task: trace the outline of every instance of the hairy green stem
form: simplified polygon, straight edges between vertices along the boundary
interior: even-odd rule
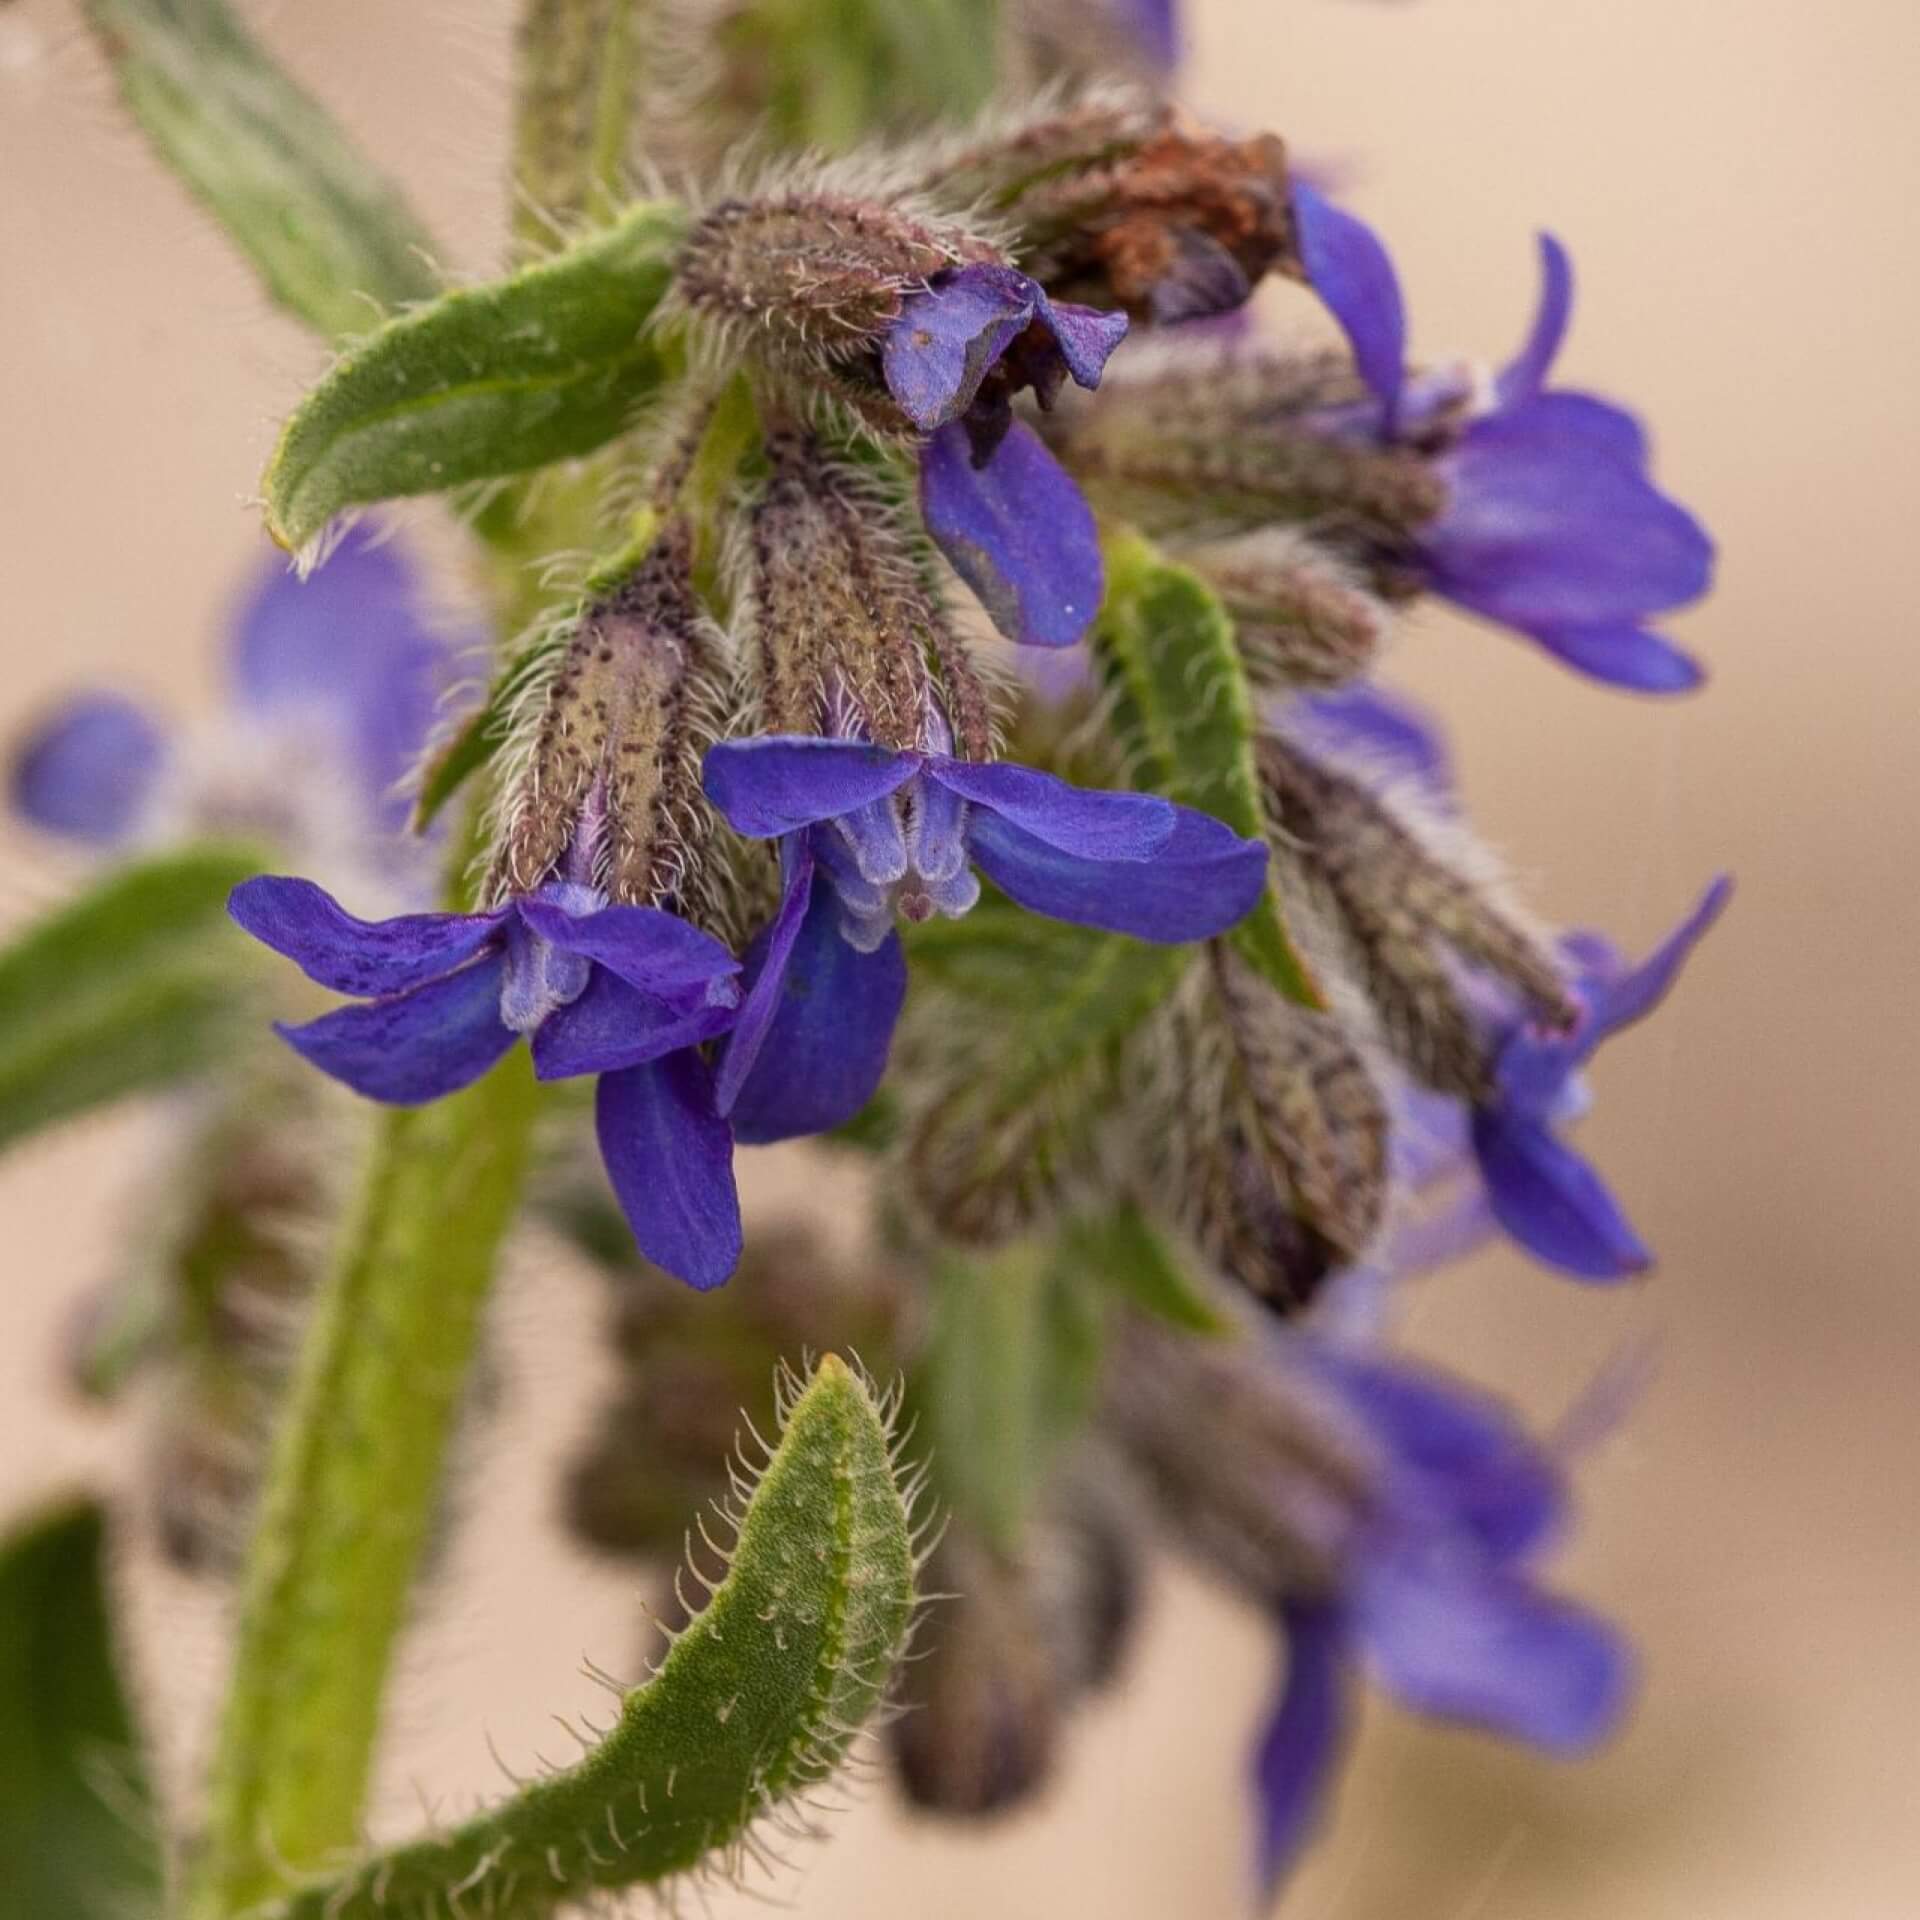
[[[433,1520],[448,1444],[461,1408],[498,1249],[514,1212],[536,1099],[526,1058],[516,1054],[474,1088],[434,1106],[382,1116],[357,1210],[314,1314],[270,1464],[243,1592],[232,1687],[219,1733],[206,1832],[191,1875],[188,1911],[196,1920],[222,1920],[285,1888],[284,1868],[308,1867],[355,1843],[393,1648]]]

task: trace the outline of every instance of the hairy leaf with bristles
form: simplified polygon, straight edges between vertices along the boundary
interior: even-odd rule
[[[275,1910],[276,1920],[445,1920],[484,1912],[499,1920],[531,1920],[605,1892],[655,1884],[701,1868],[730,1868],[749,1844],[755,1823],[831,1776],[884,1693],[907,1638],[916,1582],[911,1522],[882,1407],[845,1363],[830,1354],[791,1403],[780,1439],[747,1504],[724,1578],[645,1684],[625,1695],[617,1723],[575,1766],[553,1774],[451,1832],[369,1858],[343,1879],[309,1887]]]

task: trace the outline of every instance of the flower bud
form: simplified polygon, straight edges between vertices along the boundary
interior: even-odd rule
[[[1363,781],[1323,763],[1275,733],[1258,742],[1260,775],[1283,879],[1290,869],[1298,891],[1319,903],[1397,1056],[1429,1086],[1468,1100],[1486,1099],[1493,1091],[1487,1037],[1459,968],[1481,966],[1513,987],[1540,1021],[1565,1027],[1578,1016],[1566,982],[1548,947],[1497,900],[1492,878],[1470,875],[1458,862],[1473,855],[1462,828],[1447,826],[1454,857],[1443,857],[1415,825],[1411,798],[1396,804],[1369,790]]]
[[[707,813],[699,797],[699,755],[714,731],[726,673],[717,645],[702,621],[691,586],[691,533],[684,521],[669,521],[640,562],[621,579],[592,587],[564,635],[557,666],[546,682],[518,776],[509,782],[491,884],[493,897],[530,894],[553,878],[589,887],[613,904],[655,905],[684,896],[703,845]]]

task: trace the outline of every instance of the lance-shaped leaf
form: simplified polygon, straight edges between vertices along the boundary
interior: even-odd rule
[[[909,948],[917,984],[897,1046],[902,1097],[908,1102],[905,1152],[916,1198],[946,1234],[965,1243],[992,1244],[1031,1228],[1097,1168],[1101,1140],[1118,1106],[1120,1070],[1125,1044],[1173,990],[1194,958],[1191,949],[1150,944],[1042,919],[990,898],[962,920],[933,923],[917,932]]]
[[[202,847],[119,869],[86,895],[21,932],[0,953],[0,1147],[60,1120],[134,1092],[184,1077],[208,1065],[257,1011],[246,988],[258,977],[257,964],[225,917],[227,893],[262,864],[257,856],[240,850]]]
[[[1231,1331],[1233,1324],[1207,1294],[1152,1221],[1136,1205],[1126,1204],[1105,1215],[1084,1217],[1068,1223],[1060,1238],[1060,1255],[1063,1262],[1168,1325],[1197,1335],[1221,1335]]]
[[[754,1824],[830,1776],[882,1696],[906,1640],[915,1591],[912,1528],[888,1434],[887,1411],[841,1360],[829,1355],[788,1408],[781,1437],[748,1503],[724,1579],[646,1684],[625,1695],[616,1724],[577,1765],[546,1778],[450,1833],[371,1858],[342,1880],[308,1887],[274,1911],[280,1920],[445,1920],[484,1913],[498,1920],[530,1920],[619,1889],[650,1886],[704,1865],[730,1869],[751,1845]]]
[[[1090,638],[1103,672],[1118,692],[1114,718],[1149,783],[1170,798],[1212,814],[1246,837],[1268,840],[1254,757],[1254,708],[1230,617],[1200,576],[1168,562],[1142,537],[1127,532],[1106,543],[1108,595]],[[1277,989],[1304,1006],[1322,1006],[1320,991],[1288,934],[1280,903],[1270,888],[1267,899],[1226,937]]]
[[[136,1920],[160,1912],[162,1874],[145,1762],[116,1664],[103,1572],[104,1517],[98,1504],[79,1502],[50,1511],[20,1528],[0,1548],[0,1911],[29,1920]]]
[[[1064,1445],[1081,1424],[1091,1404],[1101,1355],[1102,1317],[1099,1299],[1079,1262],[1064,1259],[1043,1241],[1029,1239],[977,1260],[946,1252],[933,1263],[928,1339],[912,1380],[911,1401],[930,1438],[930,1465],[944,1506],[999,1551],[1017,1554],[1026,1522]]]
[[[257,271],[273,299],[324,336],[340,340],[367,331],[390,312],[438,291],[427,235],[393,186],[363,157],[327,111],[277,66],[223,0],[86,0],[86,17],[115,74],[124,102],[148,139]]]
[[[624,432],[667,375],[670,352],[652,324],[667,287],[685,215],[675,203],[643,203],[606,231],[501,281],[451,293],[390,323],[343,356],[290,419],[263,482],[270,532],[290,550],[309,552],[335,516],[354,507],[516,474],[593,451]]]

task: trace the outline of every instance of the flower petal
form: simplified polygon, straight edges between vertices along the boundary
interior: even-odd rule
[[[1258,1804],[1257,1868],[1261,1895],[1269,1899],[1321,1822],[1347,1725],[1347,1705],[1343,1671],[1347,1650],[1347,1634],[1338,1610],[1327,1606],[1297,1604],[1285,1610],[1286,1664],[1282,1693],[1259,1739],[1254,1766]]]
[[[1596,1615],[1538,1590],[1518,1575],[1461,1566],[1450,1558],[1413,1548],[1369,1558],[1355,1587],[1352,1622],[1377,1679],[1405,1705],[1425,1714],[1473,1724],[1557,1753],[1573,1754],[1590,1748],[1616,1725],[1631,1691],[1632,1657],[1620,1636]]]
[[[976,469],[963,422],[943,426],[920,449],[920,499],[928,531],[1005,637],[1030,646],[1065,647],[1080,641],[1097,612],[1104,593],[1104,572],[1095,520],[1078,487],[1031,428],[1016,421],[987,464]]]
[[[518,904],[521,917],[532,930],[559,950],[587,958],[648,994],[722,1007],[736,1004],[738,995],[731,983],[741,964],[724,944],[672,913],[653,908],[621,905],[574,916],[557,903],[529,896]]]
[[[310,881],[288,876],[257,876],[236,887],[229,899],[229,913],[241,927],[275,951],[295,961],[311,979],[337,992],[368,997],[404,992],[460,966],[497,935],[511,909],[476,915],[427,913],[368,923],[346,912],[328,893]]]
[[[907,970],[899,936],[891,931],[874,950],[861,954],[840,935],[832,890],[823,877],[815,877],[808,911],[781,979],[782,989],[766,1040],[742,1082],[731,1115],[738,1139],[758,1144],[825,1132],[848,1122],[866,1106],[884,1078],[893,1032],[907,992]]]
[[[21,740],[12,757],[9,786],[12,808],[37,829],[106,847],[126,837],[135,826],[167,758],[167,745],[158,724],[137,704],[114,693],[89,693],[69,698]]]
[[[1178,0],[1115,0],[1118,11],[1140,42],[1150,62],[1163,73],[1169,72],[1177,65],[1180,55],[1180,33],[1178,17]]]
[[[1436,721],[1415,703],[1371,684],[1359,682],[1332,691],[1298,697],[1286,706],[1283,713],[1309,750],[1316,748],[1349,755],[1389,773],[1412,776],[1437,797],[1451,798],[1455,785],[1447,743]]]
[[[1705,671],[1696,660],[1658,634],[1632,625],[1533,628],[1529,634],[1544,650],[1589,679],[1631,691],[1659,695],[1685,693],[1704,683]]]
[[[781,842],[783,893],[775,919],[750,944],[745,959],[746,990],[732,1035],[720,1064],[716,1085],[716,1106],[721,1115],[732,1116],[743,1084],[759,1056],[783,1004],[787,968],[813,898],[815,863],[806,833],[794,833]]]
[[[1505,1231],[1541,1262],[1581,1279],[1610,1283],[1647,1269],[1654,1259],[1591,1166],[1530,1117],[1497,1108],[1476,1111],[1473,1123],[1474,1144],[1490,1206]]]
[[[1521,418],[1529,431],[1553,435],[1561,444],[1583,446],[1592,453],[1643,468],[1650,458],[1650,446],[1644,426],[1633,412],[1586,392],[1563,389],[1537,394],[1526,405]]]
[[[1538,1548],[1563,1514],[1565,1495],[1562,1473],[1509,1409],[1464,1384],[1402,1362],[1371,1358],[1305,1336],[1296,1345],[1306,1364],[1330,1382],[1393,1459],[1396,1495],[1416,1510],[1421,1524],[1463,1529],[1497,1560],[1512,1560]]]
[[[1040,311],[1053,334],[1061,358],[1071,379],[1084,390],[1098,389],[1108,361],[1127,336],[1130,324],[1127,314],[1064,302],[1053,302],[1039,292]]]
[[[1541,297],[1530,332],[1517,355],[1496,377],[1495,388],[1499,410],[1506,412],[1528,404],[1539,395],[1565,337],[1571,314],[1573,295],[1572,267],[1565,249],[1554,236],[1543,232],[1539,237],[1542,277]]]
[[[1336,207],[1310,186],[1295,182],[1293,200],[1300,255],[1308,280],[1347,336],[1359,375],[1381,403],[1384,428],[1391,431],[1405,377],[1406,325],[1403,296],[1388,252],[1376,234],[1364,222]]]
[[[684,1050],[652,1063],[601,1076],[596,1093],[596,1122],[601,1153],[616,1196],[644,1257],[697,1289],[706,1291],[727,1281],[737,1266],[742,1248],[742,1229],[733,1171],[731,1130],[714,1109],[711,1076],[696,1052]]]
[[[331,716],[364,778],[367,794],[395,826],[405,814],[405,802],[393,792],[428,738],[461,641],[433,631],[420,616],[421,583],[400,548],[371,524],[354,530],[313,574],[302,581],[279,556],[267,564],[237,619],[229,672],[237,701],[259,713],[308,708]]]
[[[418,1105],[449,1095],[476,1081],[512,1047],[517,1037],[499,1018],[504,959],[496,955],[394,997],[341,1008],[301,1027],[280,1025],[275,1029],[303,1058],[367,1098],[394,1105]]]
[[[738,832],[752,838],[773,838],[853,811],[894,793],[921,770],[919,755],[897,753],[870,743],[792,735],[776,735],[718,743],[706,752],[702,780],[708,798]]]
[[[674,1007],[641,990],[603,967],[595,967],[582,994],[548,1014],[531,1037],[535,1074],[544,1081],[629,1069],[716,1037],[732,1026],[734,1014],[731,1006]]]
[[[1257,903],[1266,884],[1268,854],[1260,843],[1244,839],[1208,816],[1178,807],[1175,831],[1159,853],[1143,861],[1094,861],[1056,849],[993,813],[981,813],[972,827],[971,847],[976,866],[1018,904],[1051,917],[1168,944],[1213,937],[1237,923]]]
[[[1732,897],[1733,877],[1722,873],[1710,884],[1692,911],[1640,965],[1611,978],[1584,983],[1590,1007],[1590,1048],[1606,1037],[1648,1016],[1666,996],[1695,947],[1709,932]]]
[[[1043,297],[1035,281],[1009,267],[978,263],[942,274],[931,287],[906,299],[882,346],[882,368],[887,387],[912,423],[927,433],[960,417],[973,402],[986,375],[1032,321]]]
[[[927,771],[932,781],[1050,847],[1097,861],[1145,860],[1165,847],[1176,828],[1175,806],[1157,795],[1078,788],[1052,775],[1009,762],[976,762],[945,758],[930,758]]]

